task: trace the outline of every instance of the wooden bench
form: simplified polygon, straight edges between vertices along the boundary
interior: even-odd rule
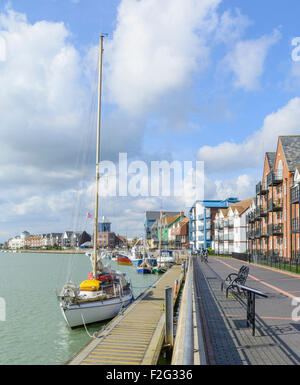
[[[241,286],[245,285],[249,272],[249,267],[245,265],[244,265],[239,269],[238,273],[232,273],[228,275],[224,281],[222,281],[221,286],[221,290],[223,291],[225,285],[226,287],[226,297],[228,297],[228,294],[229,290],[241,293],[240,286]]]

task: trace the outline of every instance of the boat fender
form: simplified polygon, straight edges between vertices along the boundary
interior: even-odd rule
[[[176,296],[177,292],[178,284],[178,280],[175,280],[174,285],[174,293]]]

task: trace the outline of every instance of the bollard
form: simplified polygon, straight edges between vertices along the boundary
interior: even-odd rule
[[[165,286],[165,341],[166,345],[169,345],[172,349],[173,345],[173,334],[174,336],[173,327],[173,291],[172,287],[167,286],[166,288]]]

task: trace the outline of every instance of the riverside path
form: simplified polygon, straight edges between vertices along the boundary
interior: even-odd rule
[[[300,297],[300,276],[298,275],[244,262],[230,258],[216,257],[209,257],[208,263],[202,263],[199,258],[194,257],[194,293],[202,320],[201,325],[208,364],[225,365],[300,365]],[[220,289],[221,283],[229,273],[238,271],[241,266],[247,264],[250,269],[246,285],[267,294],[268,298],[256,297],[256,334],[252,337],[252,330],[246,326],[246,309],[244,301],[239,300],[236,296],[230,295],[228,299]]]

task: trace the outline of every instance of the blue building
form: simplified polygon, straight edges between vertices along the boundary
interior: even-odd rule
[[[204,248],[211,247],[213,238],[214,230],[214,220],[217,213],[220,208],[227,208],[233,204],[239,202],[238,198],[231,197],[224,200],[202,200],[196,201],[189,211],[190,223],[190,242],[192,250],[198,250]]]

